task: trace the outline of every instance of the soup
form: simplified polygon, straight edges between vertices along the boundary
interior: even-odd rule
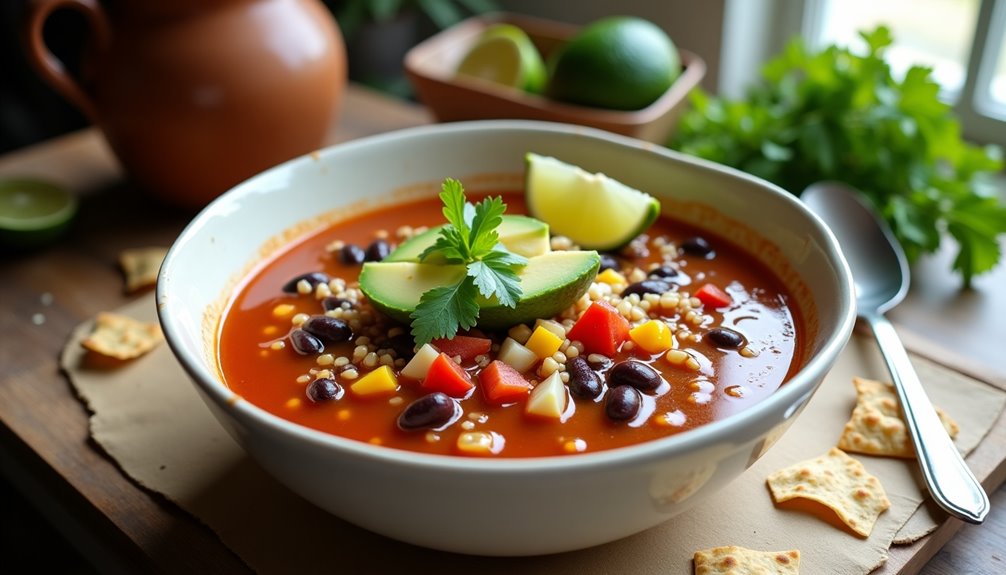
[[[357,286],[363,260],[382,260],[407,238],[444,221],[437,197],[401,203],[340,221],[296,242],[263,264],[239,287],[221,322],[217,357],[227,385],[244,399],[286,420],[338,436],[387,447],[436,454],[499,457],[551,456],[613,449],[680,433],[744,410],[769,396],[795,372],[803,343],[801,320],[783,285],[769,269],[726,240],[664,215],[618,254],[601,254],[600,270],[577,301],[557,315],[493,331],[472,329],[449,341],[437,340],[417,351],[408,326],[389,319],[370,304]],[[410,370],[426,355],[426,370],[440,369],[456,380],[458,386],[434,386]],[[509,214],[525,212],[522,193],[502,194]],[[560,236],[549,240],[551,250],[576,249]],[[544,390],[547,384],[558,391],[543,400]],[[512,357],[533,357],[533,363],[512,361]],[[544,413],[534,405],[547,403]]]

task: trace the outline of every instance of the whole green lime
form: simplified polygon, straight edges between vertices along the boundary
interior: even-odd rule
[[[676,47],[668,35],[658,26],[647,20],[636,17],[617,16],[602,19],[589,24],[553,55],[547,94],[554,99],[581,105],[620,110],[637,110],[652,104],[668,89],[681,72],[681,61]]]

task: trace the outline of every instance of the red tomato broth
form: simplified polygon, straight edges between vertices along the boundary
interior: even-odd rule
[[[223,317],[219,331],[218,360],[228,386],[244,399],[286,420],[335,435],[394,448],[437,454],[458,454],[456,443],[464,421],[471,421],[472,430],[491,432],[502,444],[495,458],[559,455],[579,451],[595,451],[631,445],[679,433],[746,409],[768,397],[796,371],[803,346],[801,317],[778,279],[764,266],[724,239],[662,215],[647,234],[652,238],[662,235],[675,242],[700,234],[713,244],[717,256],[710,260],[688,257],[674,258],[692,282],[680,288],[691,293],[708,281],[732,294],[735,306],[723,312],[706,309],[715,326],[736,327],[759,354],[745,358],[735,350],[720,350],[707,341],[679,343],[678,348],[691,350],[701,366],[699,373],[675,367],[663,360],[663,353],[650,354],[638,349],[622,353],[615,361],[630,358],[652,364],[666,380],[653,392],[644,392],[642,413],[630,422],[613,422],[605,414],[602,395],[594,401],[568,396],[563,421],[544,421],[526,417],[522,404],[493,405],[485,400],[478,386],[461,401],[463,416],[441,432],[402,431],[395,425],[399,414],[414,400],[427,394],[418,381],[399,378],[398,404],[390,405],[388,396],[358,399],[347,389],[353,382],[334,377],[347,391],[340,400],[315,404],[305,395],[306,384],[296,380],[313,368],[319,369],[314,356],[301,356],[290,348],[270,350],[269,343],[283,338],[291,328],[289,317],[276,318],[272,310],[279,304],[293,304],[296,313],[319,314],[322,308],[313,295],[300,296],[283,293],[281,287],[295,276],[317,270],[353,283],[361,266],[343,264],[324,248],[335,240],[367,246],[381,229],[392,235],[399,226],[432,226],[444,223],[439,200],[434,197],[377,209],[331,225],[296,242],[263,264],[240,286]],[[644,268],[664,260],[650,240],[650,254],[623,261]],[[525,213],[523,195],[519,193],[506,193],[507,213]],[[326,353],[352,357],[353,343],[326,346]],[[667,413],[672,424],[657,424],[650,415]],[[465,368],[477,378],[478,367],[466,361]],[[744,392],[736,397],[726,390],[740,385]],[[527,379],[541,380],[531,369]]]

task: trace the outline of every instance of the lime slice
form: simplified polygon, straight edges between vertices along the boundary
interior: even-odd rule
[[[547,75],[544,63],[537,49],[524,31],[517,27],[509,24],[496,24],[487,28],[459,64],[457,73],[478,78],[506,86],[538,94],[543,91]]]
[[[526,157],[527,164],[525,193],[528,211],[534,217],[548,223],[553,235],[564,235],[583,248],[609,251],[621,248],[647,229],[656,219],[661,211],[658,199],[601,174],[592,174],[578,167],[553,158],[528,153]]]
[[[67,229],[77,209],[77,198],[63,188],[51,183],[35,180],[20,179],[0,181],[0,244],[10,247],[25,248],[40,246],[54,241]]]

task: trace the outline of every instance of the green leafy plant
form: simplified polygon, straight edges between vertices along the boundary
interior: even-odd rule
[[[449,264],[465,264],[467,273],[457,284],[430,289],[423,294],[416,309],[412,314],[412,331],[416,344],[420,345],[441,337],[452,338],[459,328],[468,329],[475,326],[479,312],[479,296],[488,299],[495,297],[501,305],[514,308],[522,293],[519,279],[514,268],[527,264],[527,259],[509,251],[500,243],[497,230],[506,209],[501,197],[489,197],[473,205],[467,201],[460,181],[448,178],[443,182],[440,198],[444,205],[443,213],[448,222],[441,230],[435,243],[420,254],[420,262],[435,254],[440,255]]]
[[[1000,149],[993,147],[978,147],[962,141],[959,124],[949,106],[938,99],[939,87],[925,67],[913,66],[899,82],[883,58],[884,49],[893,42],[888,28],[882,27],[860,34],[869,48],[864,56],[835,45],[813,54],[797,39],[762,69],[763,82],[751,89],[745,98],[737,101],[713,98],[698,90],[692,96],[692,109],[683,119],[671,147],[763,177],[796,194],[817,180],[841,180],[859,189],[886,219],[911,260],[937,249],[948,232],[960,247],[952,266],[969,286],[973,276],[992,269],[1001,258],[997,237],[1006,232],[1006,209],[991,187],[980,185],[980,176],[1003,168]]]

